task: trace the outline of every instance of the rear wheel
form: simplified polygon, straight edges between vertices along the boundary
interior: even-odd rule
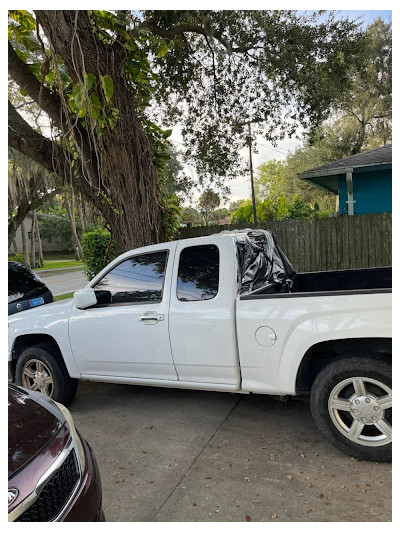
[[[385,362],[371,358],[349,357],[333,362],[323,369],[315,380],[311,391],[310,406],[315,423],[325,437],[340,450],[356,458],[375,461],[390,461],[392,456],[392,399],[391,366]]]
[[[55,354],[55,349],[53,345],[49,343],[42,343],[25,349],[18,358],[16,366],[16,383],[29,389],[38,391],[65,405],[71,403],[76,393],[78,381],[70,377],[64,363],[59,354]]]

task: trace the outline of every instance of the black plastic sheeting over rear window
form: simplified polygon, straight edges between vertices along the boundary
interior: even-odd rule
[[[237,246],[239,269],[240,294],[245,295],[282,292],[290,292],[295,278],[296,274],[285,255],[278,246],[272,233],[266,230],[259,230],[245,233],[240,233],[235,235]]]

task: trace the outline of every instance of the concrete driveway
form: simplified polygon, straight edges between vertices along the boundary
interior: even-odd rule
[[[391,465],[358,461],[340,453],[321,437],[314,425],[306,402],[292,399],[286,405],[264,396],[246,395],[81,382],[74,402],[70,407],[77,427],[93,447],[102,475],[104,512],[107,521],[173,522],[178,521],[270,521],[274,522],[303,521],[357,521],[370,522],[391,520]]]

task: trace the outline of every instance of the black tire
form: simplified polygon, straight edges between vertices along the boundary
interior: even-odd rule
[[[383,361],[365,357],[348,357],[334,361],[324,368],[317,376],[312,386],[310,401],[311,413],[318,428],[327,440],[343,452],[358,459],[382,462],[389,462],[392,458],[391,426],[392,420],[391,398],[392,376],[391,365]]]
[[[78,387],[78,380],[70,377],[65,365],[57,348],[50,343],[42,343],[25,349],[17,359],[16,370],[16,383],[32,390],[38,390],[49,396],[54,400],[68,406],[74,398]],[[42,389],[35,388],[34,379],[27,376],[23,369],[29,369],[38,368],[39,364],[44,371],[46,376],[50,376],[52,380],[52,384],[44,385]]]

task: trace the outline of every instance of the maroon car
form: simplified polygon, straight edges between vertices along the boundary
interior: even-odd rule
[[[43,394],[9,384],[8,393],[8,412],[9,420],[8,443],[8,505],[9,521],[45,522],[54,521],[103,521],[101,481],[96,460],[88,443],[78,434],[69,411]]]

